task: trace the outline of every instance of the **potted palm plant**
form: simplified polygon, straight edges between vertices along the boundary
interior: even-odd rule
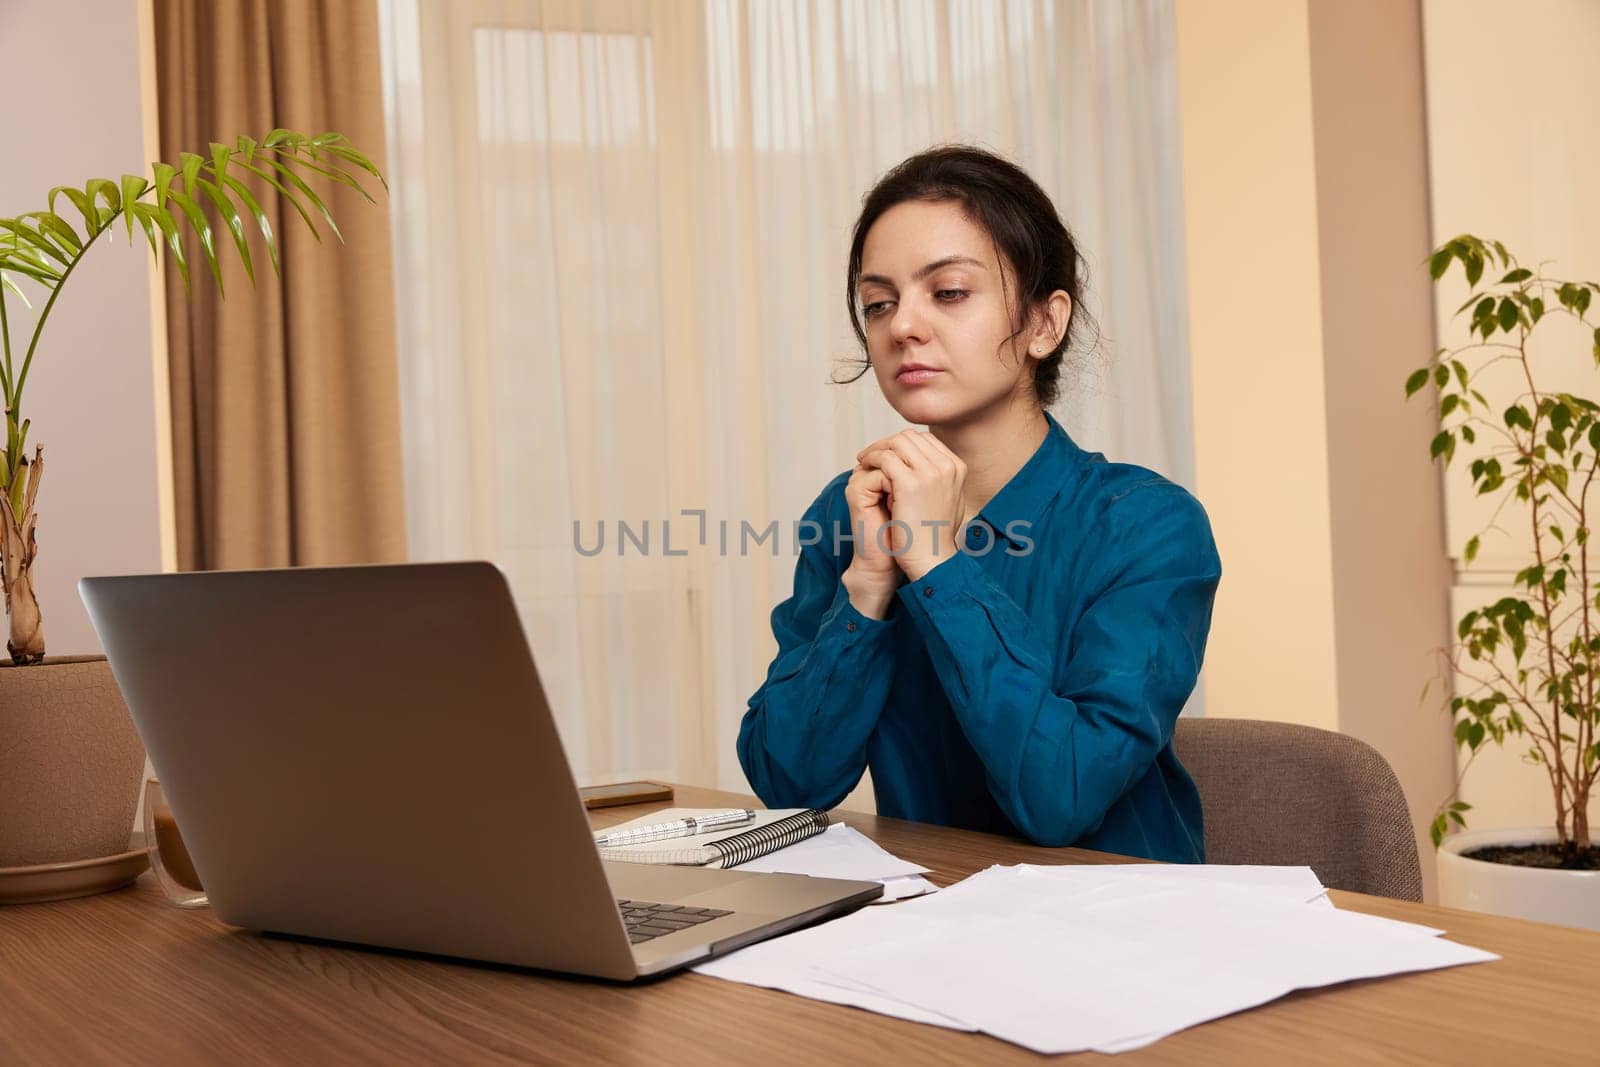
[[[1591,518],[1600,463],[1600,401],[1549,386],[1552,376],[1574,382],[1573,371],[1600,364],[1600,331],[1586,316],[1600,283],[1556,279],[1519,264],[1502,243],[1463,234],[1437,248],[1429,264],[1435,281],[1458,264],[1472,292],[1455,314],[1469,317],[1469,342],[1437,351],[1428,365],[1413,372],[1405,383],[1408,398],[1431,385],[1440,421],[1430,454],[1448,467],[1461,450],[1476,492],[1495,507],[1490,523],[1465,543],[1462,560],[1470,567],[1486,537],[1495,539],[1495,554],[1524,553],[1507,594],[1469,610],[1458,620],[1455,643],[1443,652],[1442,665],[1455,739],[1472,761],[1487,746],[1514,746],[1547,773],[1554,816],[1548,826],[1465,832],[1468,804],[1452,796],[1435,816],[1431,829],[1438,856],[1441,904],[1600,929],[1600,849],[1592,841],[1587,809],[1600,766],[1600,559],[1590,559]],[[1549,364],[1578,345],[1585,361],[1576,368]],[[1526,531],[1520,549],[1508,530]],[[1492,405],[1482,390],[1497,394]]]
[[[0,872],[109,857],[126,852],[145,755],[103,656],[46,657],[44,617],[34,586],[45,453],[24,413],[26,390],[52,313],[59,313],[68,281],[91,247],[122,229],[131,245],[141,232],[156,255],[163,246],[187,288],[202,268],[222,292],[219,258],[231,244],[252,284],[257,272],[250,231],[257,231],[274,272],[280,270],[278,240],[263,204],[278,196],[320,240],[317,216],[342,240],[332,215],[315,187],[349,186],[371,203],[362,176],[384,180],[372,162],[337,132],[313,137],[280,128],[259,141],[242,136],[232,145],[212,143],[206,155],[183,153],[175,163],[153,163],[149,177],[131,175],[50,189],[44,209],[0,220],[0,397],[4,403],[5,435],[0,457],[0,579],[9,623],[8,664],[0,664]]]

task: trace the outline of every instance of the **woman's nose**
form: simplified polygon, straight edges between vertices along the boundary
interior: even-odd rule
[[[894,341],[901,344],[913,339],[922,339],[923,321],[920,310],[911,301],[902,301],[896,304],[896,309],[890,324],[891,336]]]

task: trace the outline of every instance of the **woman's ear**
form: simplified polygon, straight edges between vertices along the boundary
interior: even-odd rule
[[[1041,359],[1050,353],[1065,335],[1072,310],[1072,300],[1063,290],[1058,290],[1051,295],[1034,316],[1034,326],[1028,354]]]
[[[1045,325],[1042,340],[1044,352],[1047,353],[1056,347],[1066,335],[1073,307],[1071,297],[1064,290],[1056,290],[1047,300],[1044,311]]]

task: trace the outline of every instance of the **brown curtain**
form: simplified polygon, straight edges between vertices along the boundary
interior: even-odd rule
[[[369,179],[377,205],[368,204],[351,190],[314,182],[345,236],[342,245],[313,210],[323,236],[320,244],[294,210],[266,190],[259,197],[280,243],[282,278],[274,276],[263,244],[252,245],[257,284],[253,289],[224,230],[218,229],[226,297],[221,299],[191,240],[192,285],[187,293],[169,258],[166,278],[179,567],[188,570],[391,561],[405,558],[405,539],[389,207],[381,186]],[[378,21],[374,0],[154,0],[162,160],[175,163],[183,150],[206,155],[210,141],[232,144],[241,133],[260,139],[277,126],[313,135],[337,130],[386,173]]]

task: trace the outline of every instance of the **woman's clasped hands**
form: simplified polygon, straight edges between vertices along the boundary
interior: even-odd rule
[[[882,618],[902,577],[915,581],[956,552],[955,539],[964,519],[962,492],[966,475],[966,464],[931,433],[908,429],[870,444],[857,454],[857,465],[844,489],[855,539],[853,559],[843,578],[855,606],[869,617]]]

